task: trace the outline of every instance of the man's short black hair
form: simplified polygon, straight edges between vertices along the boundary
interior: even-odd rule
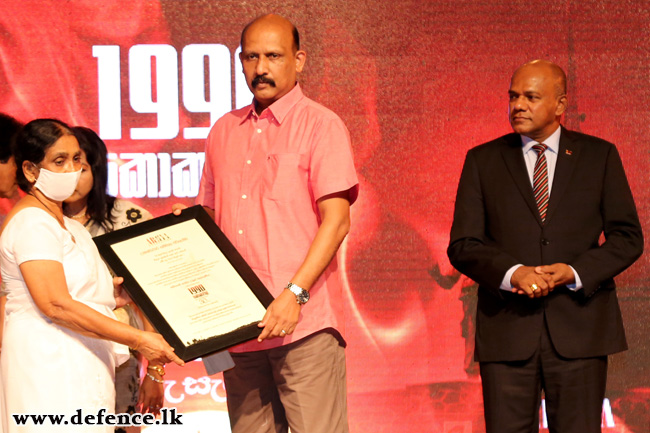
[[[17,120],[11,116],[0,112],[0,163],[6,163],[12,155],[12,144],[16,135],[23,125]]]

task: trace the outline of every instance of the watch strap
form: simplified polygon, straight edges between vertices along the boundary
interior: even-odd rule
[[[304,289],[301,287],[291,282],[288,282],[284,289],[286,289],[290,290],[296,297],[298,303],[301,304],[305,304],[309,299],[309,292]]]

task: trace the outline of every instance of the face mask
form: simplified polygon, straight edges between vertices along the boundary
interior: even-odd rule
[[[68,198],[74,193],[81,174],[81,170],[76,172],[58,173],[42,168],[41,167],[39,175],[34,186],[42,192],[48,198],[55,201],[62,201]]]

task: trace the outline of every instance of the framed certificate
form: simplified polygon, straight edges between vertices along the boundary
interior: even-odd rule
[[[94,238],[100,253],[113,273],[124,278],[124,286],[131,297],[156,329],[174,349],[179,357],[187,361],[257,337],[262,330],[257,327],[273,297],[227,238],[201,206],[195,206],[183,210],[180,216],[169,214]]]

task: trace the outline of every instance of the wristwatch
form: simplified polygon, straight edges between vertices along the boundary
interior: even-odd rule
[[[291,291],[296,297],[297,303],[302,305],[308,302],[310,298],[309,292],[297,285],[290,282],[284,288]]]

